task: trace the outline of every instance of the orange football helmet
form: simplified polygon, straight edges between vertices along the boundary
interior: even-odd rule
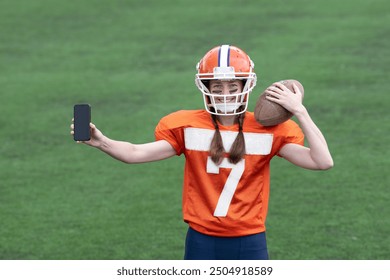
[[[255,86],[256,84],[256,75],[254,71],[254,64],[248,55],[242,50],[237,47],[228,45],[222,45],[213,48],[203,57],[197,65],[197,73],[195,79],[195,83],[198,88],[203,94],[205,107],[209,113],[219,115],[235,115],[240,114],[246,111],[248,106],[249,95]],[[219,80],[223,81],[236,79],[243,80],[243,91],[241,92],[222,96],[219,94],[212,94],[209,89],[209,80]]]

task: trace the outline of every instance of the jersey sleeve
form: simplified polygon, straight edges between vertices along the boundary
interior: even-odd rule
[[[282,135],[283,135],[277,154],[280,157],[279,152],[282,148],[283,146],[287,144],[292,143],[304,146],[304,135],[301,129],[298,124],[291,120],[290,120],[286,122],[285,122],[282,129],[283,133]]]
[[[184,151],[184,128],[174,120],[177,118],[174,113],[164,117],[160,121],[156,127],[155,132],[155,137],[156,141],[165,140],[169,142],[176,151],[176,155],[181,155]]]
[[[291,143],[299,144],[300,145],[304,145],[304,135],[300,127],[295,122],[291,122],[291,125],[289,125],[284,142],[284,144]]]

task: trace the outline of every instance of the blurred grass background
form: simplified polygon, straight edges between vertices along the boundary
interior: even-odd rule
[[[0,259],[182,259],[186,229],[181,216],[181,188],[184,159],[180,157],[143,165],[125,165],[89,147],[75,144],[68,132],[74,103],[87,102],[91,104],[93,121],[108,137],[139,143],[153,141],[155,127],[161,117],[176,110],[203,108],[202,98],[194,84],[195,65],[205,52],[219,43],[237,45],[248,53],[255,63],[259,81],[249,106],[252,111],[257,97],[267,85],[277,80],[292,78],[300,80],[305,87],[305,103],[312,117],[326,136],[335,161],[335,168],[326,172],[315,172],[300,169],[281,159],[274,159],[272,163],[271,197],[267,226],[268,247],[271,259],[390,259],[389,130],[390,2],[384,0],[274,1],[257,0],[139,1],[114,1],[1,0],[0,5],[0,213]]]

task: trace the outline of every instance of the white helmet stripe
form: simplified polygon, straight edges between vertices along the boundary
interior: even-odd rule
[[[228,67],[229,65],[230,47],[229,45],[222,45],[219,50],[218,65],[220,67]]]

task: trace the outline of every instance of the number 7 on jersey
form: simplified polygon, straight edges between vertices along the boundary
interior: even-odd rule
[[[227,168],[232,169],[227,179],[218,201],[214,214],[215,217],[226,217],[230,205],[238,184],[241,178],[245,168],[245,161],[243,158],[239,163],[235,164],[230,163],[227,158],[224,158],[221,164],[218,167],[211,159],[211,157],[208,157],[207,164],[207,173],[215,174],[219,174],[219,168]]]

